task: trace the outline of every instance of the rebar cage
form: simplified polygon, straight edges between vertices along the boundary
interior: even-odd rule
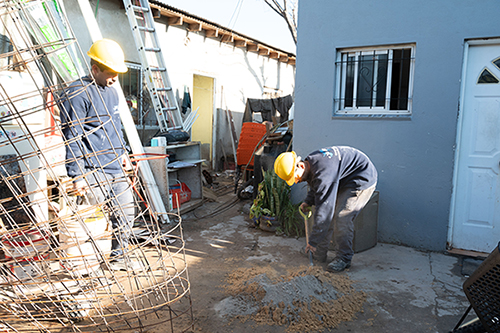
[[[145,331],[161,324],[162,332],[183,332],[191,329],[193,324],[191,298],[180,215],[170,214],[167,224],[151,206],[151,199],[137,173],[144,161],[131,161],[129,156],[115,150],[101,151],[81,144],[89,133],[84,132],[72,138],[82,151],[68,159],[66,154],[68,143],[63,134],[60,119],[66,111],[61,104],[61,99],[71,100],[72,96],[66,94],[68,86],[77,83],[79,93],[85,93],[93,82],[80,79],[91,72],[65,15],[63,3],[56,0],[0,1],[0,290],[0,330],[19,332]],[[71,160],[81,164],[103,154],[111,154],[110,163],[119,162],[126,176],[116,181],[101,176],[106,166],[98,164],[82,170],[81,179],[87,182],[87,197],[103,199],[84,202],[73,191],[73,178],[67,178],[65,165]],[[120,271],[110,269],[110,244],[121,232],[130,236],[130,242],[122,259],[129,264],[133,259],[141,269]],[[117,205],[117,198],[124,194],[109,191],[110,182],[123,182],[123,188],[134,193],[132,201],[125,206]],[[68,126],[81,127],[87,121],[97,122],[96,131],[108,124],[110,110],[99,119],[84,119]],[[132,211],[132,228],[113,224],[113,218],[119,218]]]

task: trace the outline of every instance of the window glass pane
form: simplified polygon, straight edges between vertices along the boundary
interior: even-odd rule
[[[484,68],[479,77],[477,83],[480,84],[495,84],[499,83],[499,82],[498,78],[495,77],[493,73],[486,68]]]
[[[11,53],[13,50],[13,46],[11,40],[6,36],[2,34],[0,34],[0,54],[13,53]],[[11,64],[12,59],[12,55],[5,57],[0,58],[0,66],[5,68],[6,67],[10,64]]]
[[[346,82],[345,103],[345,107],[353,107],[353,95],[354,83],[355,57],[351,56],[350,55],[347,59],[346,74]]]
[[[409,80],[411,57],[411,49],[401,49],[393,50],[393,63],[392,68],[391,89],[390,110],[407,110],[408,106]]]
[[[372,89],[373,85],[373,64],[372,60],[373,56],[360,56],[358,72],[357,102],[357,107],[366,107],[370,106],[371,102]]]
[[[138,91],[139,87],[139,78],[140,72],[138,69],[134,68],[129,68],[127,72],[123,74],[119,77],[120,81],[120,83],[125,94],[126,95],[128,94],[137,96]]]
[[[373,53],[372,55],[366,55],[360,56],[358,72],[357,107],[365,107],[384,106],[384,102],[386,89],[387,71],[387,54],[377,54]]]
[[[500,57],[496,59],[491,62],[495,65],[496,68],[500,70]]]
[[[375,87],[376,99],[376,107],[384,107],[385,105],[386,92],[387,80],[388,54],[382,54],[378,56],[378,59],[377,80]]]
[[[141,83],[140,78],[141,72],[139,68],[133,67],[128,67],[128,72],[119,75],[119,80],[126,100],[134,120],[135,124],[139,125],[142,124],[142,119],[141,115],[142,109],[142,99],[140,95]]]

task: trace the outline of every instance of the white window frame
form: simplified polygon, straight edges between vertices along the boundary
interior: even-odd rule
[[[416,49],[415,44],[406,44],[402,45],[393,45],[374,47],[343,49],[337,50],[336,67],[336,87],[334,105],[334,115],[340,116],[344,115],[389,116],[408,116],[412,114],[413,87],[413,83],[415,63],[415,53]],[[358,71],[359,57],[363,55],[372,55],[377,54],[388,54],[387,78],[386,87],[385,105],[377,107],[368,107],[364,106],[358,107],[356,104]],[[411,49],[408,89],[408,102],[406,110],[390,110],[390,100],[393,57],[393,50],[400,49]],[[345,107],[346,77],[347,62],[342,60],[347,60],[348,56],[355,56],[354,67],[353,107]]]

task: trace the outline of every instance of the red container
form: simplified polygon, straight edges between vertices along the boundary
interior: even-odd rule
[[[251,122],[244,122],[242,125],[242,131],[262,131],[262,127],[264,130],[265,133],[265,125],[261,123]]]
[[[264,142],[259,143],[266,133],[266,126],[260,123],[246,122],[242,126],[237,151],[237,161],[238,165],[246,165],[253,166],[254,159],[252,155]]]
[[[182,182],[178,184],[173,186],[169,186],[169,192],[172,196],[172,208],[176,209],[179,205],[188,201],[191,199],[191,191],[186,184]]]

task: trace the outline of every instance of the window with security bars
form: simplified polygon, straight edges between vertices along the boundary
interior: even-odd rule
[[[412,102],[412,88],[415,46],[411,44],[399,47],[346,50],[340,50],[337,55],[336,67],[337,79],[335,103],[335,115],[347,115],[351,114],[360,115],[410,115]]]
[[[119,80],[126,100],[133,118],[136,125],[145,128],[158,128],[158,122],[155,114],[153,111],[149,96],[146,90],[147,87],[144,81],[144,71],[141,65],[130,63],[125,63],[128,69],[127,73],[119,74]]]

